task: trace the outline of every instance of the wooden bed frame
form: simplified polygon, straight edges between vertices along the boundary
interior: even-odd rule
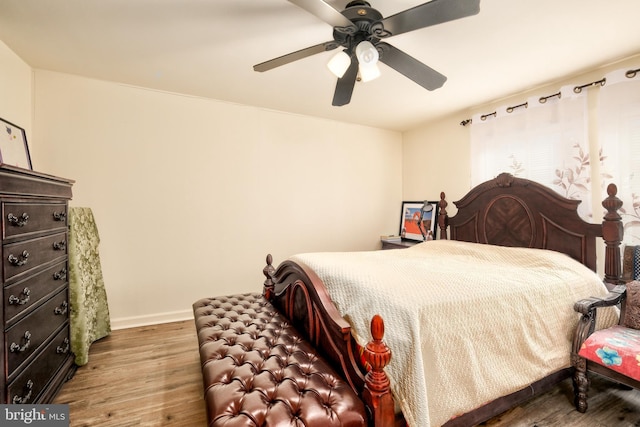
[[[565,253],[596,272],[596,238],[602,237],[605,244],[604,282],[610,288],[620,283],[621,271],[620,243],[624,232],[618,210],[623,204],[616,196],[617,188],[612,184],[607,188],[608,196],[602,203],[606,211],[602,224],[590,224],[580,218],[576,210],[580,201],[566,199],[550,189],[538,183],[503,173],[496,178],[477,186],[455,204],[459,210],[455,216],[448,217],[445,194],[441,193],[439,217],[440,238],[504,246],[549,249]],[[308,266],[288,260],[273,268],[271,255],[267,255],[267,265],[263,271],[265,277],[264,294],[296,327],[334,367],[363,399],[371,412],[371,425],[379,426],[405,425],[401,415],[396,413],[384,367],[390,362],[391,352],[383,342],[384,323],[377,314],[372,320],[372,339],[364,349],[359,347],[352,336],[350,326],[335,307],[322,281]],[[493,401],[475,410],[446,422],[447,427],[474,425],[485,421],[538,394],[547,390],[571,375],[571,367],[550,375],[521,390]]]

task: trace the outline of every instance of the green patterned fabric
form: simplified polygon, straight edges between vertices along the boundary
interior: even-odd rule
[[[98,247],[100,241],[97,227],[91,209],[82,207],[69,207],[69,275],[71,348],[76,357],[75,361],[77,365],[81,366],[87,363],[89,358],[89,347],[95,341],[108,335],[111,331],[110,320],[107,298],[100,262]]]

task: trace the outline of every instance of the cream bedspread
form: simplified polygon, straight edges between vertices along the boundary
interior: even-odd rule
[[[572,308],[575,301],[592,296],[605,296],[607,291],[600,278],[586,267],[561,253],[536,249],[510,248],[443,240],[421,243],[409,249],[385,251],[299,254],[291,258],[312,268],[323,281],[338,309],[351,324],[359,342],[364,345],[370,337],[369,328],[372,315],[378,313],[385,320],[385,341],[392,350],[392,360],[387,369],[394,395],[411,427],[440,426],[456,415],[470,411],[492,400],[523,388],[547,375],[570,365],[571,340],[579,317]],[[603,321],[609,325],[617,320],[617,311],[611,310]]]

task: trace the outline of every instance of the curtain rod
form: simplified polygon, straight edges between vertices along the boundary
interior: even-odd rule
[[[602,78],[602,79],[586,84],[574,87],[573,91],[575,92],[573,93],[581,93],[583,89],[589,87],[598,85],[603,86],[606,84],[606,78]]]
[[[588,83],[583,85],[575,86],[573,90],[576,93],[581,93],[583,89],[593,86],[599,85],[603,87],[606,83],[606,78],[602,78],[602,79]],[[544,104],[549,99],[555,97],[561,98],[561,91],[550,95],[539,97],[538,102]],[[511,106],[506,108],[507,113],[511,113],[516,109],[522,107],[528,108],[528,101],[514,106]],[[639,68],[626,71],[625,76],[628,78],[634,78],[640,70]],[[498,115],[496,110],[494,112],[481,115],[480,119],[484,121],[489,117]],[[465,126],[473,122],[471,118],[460,121],[460,126]]]
[[[556,93],[551,95],[539,97],[539,103],[546,103],[547,100],[554,97],[558,97],[560,100],[561,96],[561,92],[560,91]]]

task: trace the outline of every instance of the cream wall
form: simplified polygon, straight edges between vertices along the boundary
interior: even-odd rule
[[[439,200],[441,191],[446,193],[446,199],[450,202],[458,199],[468,191],[470,179],[470,166],[469,129],[459,125],[460,115],[456,114],[403,134],[403,192],[405,200]],[[447,209],[450,214],[456,212],[452,205],[452,210]]]
[[[544,96],[557,93],[562,86],[569,84],[584,84],[599,80],[608,72],[626,67],[635,68],[640,67],[640,55],[636,55],[605,66],[586,71],[534,89],[504,98],[438,119],[403,134],[403,193],[405,200],[439,197],[441,190],[446,193],[450,208],[449,213],[454,215],[456,211],[452,202],[459,199],[467,193],[470,188],[470,126],[461,126],[460,122],[479,113],[492,113],[498,106],[522,104],[529,96]],[[595,111],[597,88],[588,88],[589,103],[590,143],[597,148],[597,117]],[[596,205],[607,195],[594,195]]]
[[[31,134],[32,112],[31,108],[32,102],[32,69],[0,40],[0,118],[1,118],[25,129],[29,145],[32,146],[32,141],[28,138]]]
[[[402,190],[402,142],[400,133],[161,92],[41,70],[35,70],[34,133],[39,146],[33,160],[42,171],[76,180],[72,205],[92,207],[101,235],[101,258],[114,328],[191,318],[191,303],[202,297],[261,290],[265,254],[272,253],[277,263],[293,253],[312,251],[373,250],[379,247],[379,236],[396,231]]]

